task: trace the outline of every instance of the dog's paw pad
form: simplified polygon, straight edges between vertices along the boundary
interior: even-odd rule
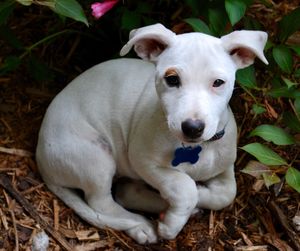
[[[160,222],[158,226],[158,232],[159,236],[163,238],[164,239],[174,239],[177,235],[179,231],[179,230],[172,228],[171,227],[167,225],[162,222]]]
[[[137,241],[140,244],[150,243],[154,243],[157,242],[157,237],[153,227],[149,224],[141,224],[139,225],[128,230],[127,229],[127,234]]]

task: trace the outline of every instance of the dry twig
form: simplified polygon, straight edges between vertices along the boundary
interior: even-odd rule
[[[69,251],[73,251],[75,250],[67,241],[67,240],[62,237],[58,232],[54,230],[52,226],[47,223],[38,213],[32,205],[24,198],[22,194],[17,191],[12,185],[8,176],[4,174],[0,174],[0,183],[3,187],[12,197],[16,199],[16,201],[22,205],[22,206],[33,219],[49,234],[65,249]]]
[[[294,246],[297,249],[295,250],[300,250],[300,239],[299,235],[295,232],[293,230],[289,225],[288,221],[286,217],[282,211],[279,207],[275,202],[276,201],[272,201],[269,203],[269,207],[272,211],[278,221],[285,230]]]
[[[9,148],[1,147],[0,145],[0,152],[10,154],[19,156],[24,157],[31,157],[33,154],[30,152],[26,150],[21,149]]]

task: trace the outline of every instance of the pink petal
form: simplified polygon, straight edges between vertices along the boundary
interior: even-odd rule
[[[105,0],[102,2],[96,2],[91,5],[92,13],[93,16],[97,19],[98,19],[111,9],[113,8],[113,6],[117,4],[118,0]]]

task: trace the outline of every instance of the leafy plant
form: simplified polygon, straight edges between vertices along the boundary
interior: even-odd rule
[[[300,133],[299,126],[300,118],[298,109],[299,99],[299,84],[296,79],[293,59],[294,55],[295,54],[299,56],[299,50],[287,43],[287,39],[300,27],[299,23],[300,11],[299,7],[287,15],[283,17],[279,24],[279,31],[274,41],[268,49],[268,57],[271,62],[270,66],[268,68],[269,72],[273,74],[270,79],[271,89],[264,90],[266,94],[274,98],[287,98],[291,107],[293,112],[283,112],[279,122],[287,127],[291,132]],[[266,165],[284,166],[286,171],[285,174],[285,179],[288,185],[300,193],[300,172],[285,160],[267,146],[259,143],[252,143],[241,148],[246,151],[258,159],[262,163]],[[262,125],[257,127],[250,133],[249,137],[257,136],[268,142],[271,142],[277,146],[290,145],[295,145],[299,144],[292,135],[290,135],[287,131],[273,125]],[[266,174],[271,172],[274,178],[278,169],[271,169],[264,173]],[[272,163],[266,161],[270,158],[272,158]],[[244,85],[245,88],[252,88],[248,85]],[[280,179],[276,179],[275,183],[280,182]],[[243,79],[239,78],[237,79],[243,82]],[[243,169],[249,171],[249,167]]]
[[[10,15],[12,14],[15,7],[19,4],[26,6],[37,5],[47,7],[62,17],[68,17],[88,25],[87,19],[80,4],[75,0],[15,0],[6,0],[0,4],[0,36],[10,44],[19,54],[17,55],[12,55],[5,58],[0,68],[0,75],[6,74],[11,71],[16,70],[25,61],[29,71],[33,77],[39,81],[48,79],[52,79],[53,75],[52,72],[48,69],[47,65],[42,62],[32,53],[34,49],[42,44],[46,43],[67,34],[75,33],[76,31],[68,29],[61,30],[45,37],[29,46],[24,46],[22,41],[20,41],[10,28],[6,24]]]
[[[36,61],[39,58],[33,53],[39,46],[53,43],[63,37],[69,38],[71,34],[78,33],[82,36],[85,36],[96,41],[102,40],[106,45],[110,39],[108,33],[112,30],[116,30],[120,32],[119,36],[122,40],[123,32],[126,39],[130,30],[143,25],[148,25],[157,22],[158,16],[156,14],[156,19],[152,18],[151,12],[155,13],[156,8],[161,9],[169,7],[170,3],[164,1],[157,3],[150,1],[143,2],[135,0],[124,3],[117,0],[103,0],[99,2],[95,2],[91,0],[84,1],[72,0],[6,0],[0,3],[0,35],[15,51],[0,62],[0,76],[16,70],[22,65],[26,65],[27,69],[34,65],[29,63],[34,56]],[[8,23],[15,10],[21,9],[24,10],[25,6],[32,10],[36,6],[44,10],[48,8],[58,15],[53,15],[56,25],[51,28],[51,34],[44,37],[30,45],[24,45],[23,41],[19,40],[10,27]],[[115,5],[117,5],[113,14],[108,19],[105,14]],[[97,21],[101,16],[102,29],[96,30],[95,26],[97,25]],[[47,71],[47,65],[40,62],[39,67],[44,68],[43,72]],[[28,69],[28,73],[33,73],[34,69]],[[45,78],[51,80],[48,73]],[[69,22],[72,20],[78,21],[80,23]],[[37,74],[31,74],[31,76],[36,78]],[[73,30],[68,27],[75,27]],[[84,24],[86,26],[79,25]]]
[[[47,1],[39,0],[15,0],[18,2],[23,5],[28,6],[32,4],[36,4],[49,7],[52,10],[56,13],[65,17],[68,17],[85,24],[88,26],[88,22],[83,10],[80,4],[75,0],[45,0]],[[10,2],[12,1],[7,1]]]

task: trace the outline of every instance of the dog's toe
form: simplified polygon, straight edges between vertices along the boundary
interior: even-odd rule
[[[165,239],[174,239],[177,235],[180,230],[180,229],[175,228],[171,228],[171,227],[162,222],[160,222],[158,226],[158,232],[159,236]]]
[[[153,243],[157,242],[157,237],[153,227],[150,223],[144,223],[142,224],[141,224],[128,230],[127,229],[127,234],[137,241],[139,244],[152,243]]]

